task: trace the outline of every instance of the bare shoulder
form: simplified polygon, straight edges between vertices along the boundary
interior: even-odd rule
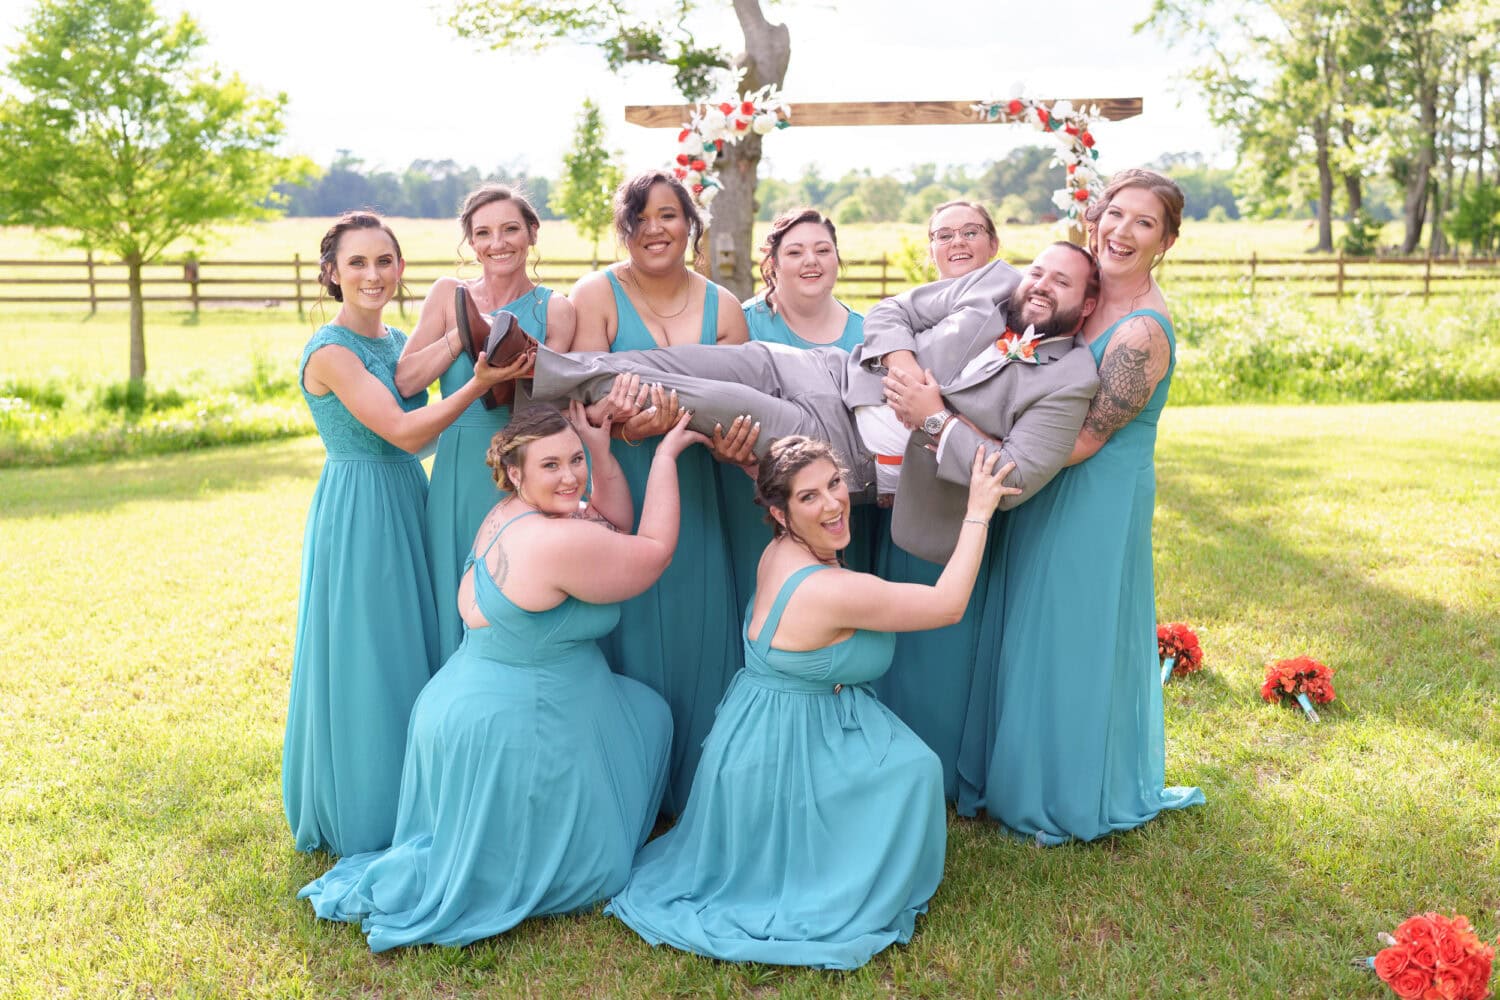
[[[608,267],[583,275],[574,285],[567,297],[575,307],[584,308],[596,301],[612,300],[613,294],[607,274]]]
[[[718,343],[743,343],[749,340],[748,325],[738,299],[730,290],[716,283],[705,280],[708,286],[707,294],[717,294],[717,313],[716,336]]]

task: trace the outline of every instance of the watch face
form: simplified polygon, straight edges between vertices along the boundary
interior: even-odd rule
[[[923,429],[929,436],[935,436],[940,433],[947,418],[946,412],[941,411],[930,416],[924,420]]]

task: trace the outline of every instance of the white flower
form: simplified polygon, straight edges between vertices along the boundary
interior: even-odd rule
[[[753,128],[756,134],[764,136],[775,130],[777,121],[777,115],[767,113],[757,115],[754,120]]]
[[[1051,109],[1051,115],[1055,118],[1067,118],[1074,113],[1070,100],[1063,99],[1055,102]]]
[[[702,182],[702,175],[699,171],[689,169],[683,179],[683,183],[689,187]]]
[[[1054,204],[1061,212],[1069,212],[1074,208],[1075,200],[1066,188],[1055,190],[1052,199]]]
[[[703,115],[702,130],[709,139],[716,137],[726,129],[727,123],[726,117],[722,111],[716,108],[711,108]]]
[[[1021,81],[1015,81],[1010,88],[1010,96],[1013,98],[1020,98],[1024,95],[1025,89],[1025,84]]]
[[[705,186],[698,196],[698,200],[700,204],[706,207],[717,195],[719,188],[716,186]]]

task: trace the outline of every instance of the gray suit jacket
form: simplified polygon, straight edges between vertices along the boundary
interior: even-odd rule
[[[1005,332],[1008,299],[1021,280],[1018,272],[998,260],[968,275],[924,285],[878,303],[865,316],[863,344],[852,354],[844,399],[849,407],[884,402],[881,356],[900,349],[913,351],[921,367],[932,372],[950,406],[1000,442],[1001,464],[1016,463],[1006,483],[1024,490],[1020,495],[1003,498],[1001,510],[1025,501],[1054,477],[1069,456],[1099,382],[1091,352],[1072,338],[1054,341],[1037,349],[1038,364],[1012,362],[980,381],[960,378],[963,367]],[[920,430],[912,433],[906,449],[892,519],[892,539],[905,550],[936,563],[951,556],[966,509],[971,465],[977,446],[993,451],[994,444],[960,421],[950,429],[941,461],[926,447],[932,440]]]

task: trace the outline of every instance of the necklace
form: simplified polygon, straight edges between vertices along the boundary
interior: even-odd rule
[[[649,295],[636,278],[631,266],[627,261],[625,268],[629,276],[631,284],[640,294],[644,302],[653,314],[660,320],[669,320],[681,315],[686,309],[690,301],[691,281],[690,277],[684,284],[682,305],[669,314],[660,310],[652,303]]]

